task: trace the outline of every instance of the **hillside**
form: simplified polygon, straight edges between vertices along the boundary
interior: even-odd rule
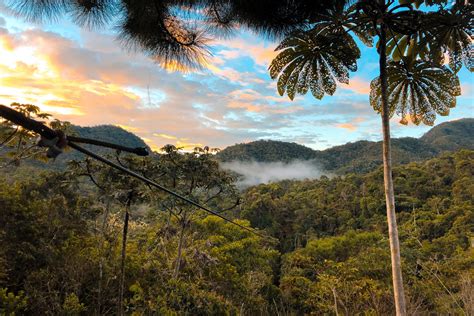
[[[253,142],[242,144],[237,144],[226,148],[217,154],[220,161],[227,162],[235,160],[243,161],[256,160],[254,161],[279,162],[288,162],[297,159],[306,160],[315,159],[315,152],[313,149],[294,143],[270,140],[259,140]]]
[[[91,138],[109,142],[114,143],[119,143],[124,146],[133,147],[148,147],[142,139],[134,134],[120,127],[112,125],[101,125],[90,127],[84,127],[73,125],[73,132],[79,136],[87,138]]]
[[[235,161],[250,161],[273,162],[278,161],[287,162],[293,160],[313,160],[325,169],[340,174],[353,172],[362,173],[373,170],[382,164],[382,142],[360,141],[330,148],[322,151],[313,150],[307,147],[293,143],[267,140],[258,141],[230,146],[218,153],[218,159],[224,162]],[[393,163],[400,164],[425,160],[436,156],[445,151],[455,151],[461,149],[474,149],[474,119],[469,118],[440,124],[434,127],[419,139],[409,137],[392,139]]]
[[[86,138],[90,138],[131,147],[148,147],[144,141],[134,134],[116,126],[110,125],[102,125],[90,127],[84,127],[73,125],[69,134]],[[73,160],[79,160],[83,159],[84,155],[74,150],[66,150],[63,154],[59,155],[55,160],[49,160],[46,162],[29,159],[22,161],[22,169],[29,170],[33,167],[36,169],[45,169],[60,170],[64,168],[68,161]],[[100,155],[105,155],[114,153],[114,150],[97,146],[87,145],[82,146],[91,150]],[[9,150],[5,148],[0,148],[0,156]]]
[[[148,145],[139,137],[132,133],[127,131],[120,127],[111,125],[102,125],[90,127],[74,126],[72,128],[72,133],[77,136],[118,144],[129,147],[144,147],[148,148]],[[59,156],[57,160],[58,163],[63,163],[72,159],[80,159],[84,155],[76,151],[71,150]],[[96,146],[85,145],[84,147],[88,148],[101,155],[113,153],[113,150]]]
[[[386,290],[391,284],[390,276],[386,269],[391,264],[388,249],[384,191],[382,186],[383,172],[381,167],[373,172],[342,177],[322,178],[318,180],[284,181],[251,187],[244,194],[241,216],[251,222],[252,227],[258,227],[279,240],[278,249],[282,254],[281,273],[279,285],[286,300],[293,303],[297,314],[335,315],[330,303],[336,290],[342,292],[347,310],[366,311],[372,309],[373,297],[389,297],[390,292]],[[444,286],[448,281],[451,286],[457,282],[449,278],[455,274],[459,281],[465,275],[470,275],[470,283],[474,266],[473,249],[471,243],[474,226],[474,213],[472,192],[473,184],[474,151],[462,150],[455,153],[445,153],[436,158],[395,167],[393,171],[396,190],[397,217],[404,268],[404,278],[411,299],[417,300],[417,312],[409,315],[442,315],[455,314],[452,296]],[[386,307],[390,300],[385,300],[373,315],[391,315],[394,308]],[[472,282],[462,289],[471,292],[468,297],[472,298]],[[327,303],[325,308],[320,303],[322,296]]]
[[[454,121],[442,123],[433,128],[420,138],[425,142],[428,143],[442,151],[455,151],[464,148],[474,148],[474,118],[467,118]]]
[[[120,127],[111,125],[102,125],[90,127],[74,126],[72,128],[72,133],[77,136],[104,141],[130,147],[148,147],[144,141],[133,133],[127,131]],[[75,150],[69,150],[58,156],[55,161],[49,161],[45,166],[52,169],[60,169],[64,168],[68,161],[75,160],[82,160],[85,155]],[[92,150],[96,153],[103,156],[114,153],[114,150],[102,147],[89,145],[83,145],[83,147]]]
[[[295,160],[313,160],[316,165],[325,170],[339,174],[352,173],[363,173],[373,170],[382,164],[381,142],[361,141],[350,143],[320,151],[309,148],[299,144],[287,142],[270,140],[259,140],[253,142],[229,146],[217,154],[217,158],[222,162],[239,161],[280,162],[286,163]],[[393,162],[398,165],[415,161],[422,161],[436,156],[445,151],[456,151],[460,149],[474,149],[474,119],[469,118],[440,124],[434,127],[419,139],[409,137],[392,139]],[[116,126],[108,125],[89,127],[72,126],[72,131],[75,135],[120,144],[131,147],[148,147],[144,141],[134,134]],[[47,169],[62,169],[67,162],[73,159],[82,159],[83,155],[72,150],[61,155],[54,161],[50,161],[46,164],[35,161],[28,162],[28,164]],[[93,150],[100,155],[107,155],[115,151],[95,146],[84,146]]]

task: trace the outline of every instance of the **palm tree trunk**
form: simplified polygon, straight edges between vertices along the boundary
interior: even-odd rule
[[[397,226],[395,208],[394,191],[392,175],[391,149],[390,138],[390,125],[389,121],[390,117],[387,90],[388,86],[386,68],[386,30],[383,23],[380,30],[379,55],[380,75],[381,85],[382,107],[383,148],[384,184],[388,227],[391,255],[392,273],[392,277],[394,292],[394,298],[396,310],[396,315],[406,315],[406,307],[403,284],[400,254],[400,249]]]

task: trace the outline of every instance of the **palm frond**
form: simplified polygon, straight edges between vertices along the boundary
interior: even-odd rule
[[[323,35],[319,32],[319,28],[309,31],[296,33],[283,40],[275,50],[282,50],[271,63],[269,67],[270,76],[274,79],[278,78],[277,86],[279,94],[282,95],[286,92],[289,98],[293,100],[296,94],[305,94],[310,89],[315,98],[320,99],[326,94],[331,95],[336,91],[336,82],[345,83],[349,83],[349,71],[355,71],[357,68],[357,60],[360,56],[360,52],[355,43],[347,33]]]
[[[414,124],[418,124],[422,122],[427,125],[433,125],[437,114],[444,116],[449,114],[449,109],[456,106],[456,97],[461,94],[459,79],[447,66],[438,66],[425,61],[419,60],[411,63],[403,63],[403,61],[390,61],[387,66],[388,88],[388,99],[391,117],[396,112],[401,118],[401,123],[406,124],[408,116]],[[382,111],[381,88],[380,78],[376,77],[371,83],[370,102],[372,107],[379,113]]]
[[[456,5],[448,10],[443,9],[436,12],[430,12],[426,13],[420,12],[413,14],[413,19],[405,17],[401,15],[393,21],[400,20],[405,21],[406,27],[410,27],[414,31],[406,33],[397,32],[395,28],[391,29],[390,39],[387,45],[387,55],[391,55],[393,59],[397,61],[405,57],[415,58],[417,56],[424,60],[429,60],[440,65],[447,63],[454,72],[458,72],[463,64],[470,72],[474,71],[474,26],[473,5]],[[445,60],[447,56],[450,60]]]
[[[449,64],[452,70],[456,72],[460,70],[462,63],[470,72],[474,71],[474,5],[468,4],[469,5],[454,6],[449,10],[443,10],[438,13],[431,14],[431,24],[434,28],[434,33],[437,37],[434,37],[435,45],[440,48],[443,52],[447,52],[449,56]]]

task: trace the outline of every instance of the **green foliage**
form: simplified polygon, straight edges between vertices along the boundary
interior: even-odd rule
[[[332,96],[336,89],[336,82],[349,84],[349,71],[356,71],[360,51],[351,34],[355,35],[370,48],[374,35],[379,39],[377,46],[379,52],[382,41],[384,51],[393,58],[381,71],[388,83],[387,99],[391,114],[396,113],[401,116],[401,122],[406,124],[408,111],[413,122],[433,125],[437,114],[446,116],[451,108],[455,106],[455,98],[461,94],[459,80],[456,75],[463,65],[472,72],[474,68],[474,56],[472,42],[473,16],[472,5],[457,1],[448,8],[440,5],[436,11],[424,12],[418,9],[422,1],[357,1],[353,6],[351,1],[338,1],[329,6],[304,29],[287,35],[276,49],[282,51],[274,58],[268,70],[272,79],[278,78],[277,88],[280,95],[286,93],[292,101],[296,93],[306,94],[309,88],[315,98],[322,99],[325,93]],[[377,77],[371,83],[371,105],[378,113],[382,113],[382,96],[381,79]],[[449,57],[449,65],[451,69],[444,65],[446,53]]]
[[[383,187],[377,185],[383,177],[381,169],[365,175],[353,175],[309,181],[287,181],[249,188],[245,193],[241,216],[250,220],[252,226],[258,227],[280,240],[279,249],[283,254],[280,281],[283,304],[296,313],[334,313],[337,307],[338,313],[353,314],[363,310],[373,314],[388,314],[393,310],[391,294],[390,255],[386,238],[385,207]],[[394,175],[399,226],[405,281],[409,297],[408,309],[413,313],[435,311],[442,314],[455,314],[470,310],[472,295],[466,291],[466,284],[471,283],[474,266],[474,255],[472,251],[472,242],[474,227],[474,210],[473,151],[462,151],[417,164],[413,163],[395,168]]]
[[[45,160],[45,150],[36,148],[36,135],[32,132],[20,126],[16,126],[11,122],[2,119],[0,122],[0,137],[1,141],[0,152],[2,154],[0,157],[0,168],[10,167],[12,166],[19,165],[21,160],[28,158],[40,159]],[[50,115],[41,111],[39,107],[31,104],[21,104],[16,102],[11,104],[12,108],[25,116],[36,120],[43,123],[60,128],[62,125],[57,121],[52,121],[48,122]],[[8,159],[4,157],[8,155]]]
[[[463,64],[468,70],[472,72],[474,62],[473,58],[472,37],[473,16],[472,9],[469,4],[466,5],[459,1],[455,4],[448,7],[443,7],[437,11],[419,14],[417,28],[408,34],[393,33],[387,47],[387,55],[391,55],[394,61],[406,60],[406,58],[413,59],[418,56],[423,60],[429,60],[438,67],[444,64],[448,64],[451,70],[456,73],[462,68]]]
[[[227,162],[236,160],[241,161],[265,161],[270,162],[277,161],[288,162],[296,159],[307,160],[315,158],[315,154],[313,150],[300,144],[269,140],[260,140],[253,142],[238,144],[227,147],[223,150],[217,153],[217,157],[220,161]]]
[[[353,314],[363,310],[375,314],[388,314],[392,308],[389,254],[387,245],[383,188],[379,185],[382,175],[380,170],[367,174],[306,181],[287,181],[249,188],[242,196],[241,218],[240,224],[260,228],[279,242],[263,239],[222,220],[168,201],[162,204],[164,196],[107,169],[89,163],[89,170],[100,187],[99,192],[84,181],[74,181],[84,164],[76,166],[70,171],[12,184],[4,180],[0,181],[1,195],[0,237],[3,248],[0,253],[0,280],[10,311],[15,305],[18,313],[40,312],[45,314],[116,313],[119,288],[121,216],[127,191],[133,189],[138,193],[132,205],[125,268],[125,310],[132,315],[186,313],[199,315],[218,314],[335,313]],[[471,241],[474,227],[473,197],[474,151],[463,151],[421,163],[401,166],[394,170],[404,269],[411,310],[434,311],[444,314],[457,313],[468,308],[471,297],[468,289],[473,273]],[[191,170],[196,167],[195,177],[202,172],[203,179],[193,181],[200,189],[192,195],[198,199],[207,199],[202,186],[216,183],[211,174],[218,172],[211,156],[181,155],[169,146],[167,155],[159,159],[120,157],[120,161],[137,172],[162,175],[161,180],[168,185],[176,181],[176,189],[186,191],[193,182]],[[232,195],[225,194],[215,199],[215,206],[232,205]],[[178,160],[181,170],[172,164]],[[183,222],[183,212],[188,214]]]
[[[219,168],[217,161],[207,148],[198,148],[192,153],[183,153],[169,144],[161,154],[142,158],[118,154],[111,159],[170,188],[224,213],[242,225],[262,229],[269,238],[262,238],[218,218],[199,211],[114,170],[89,160],[71,163],[65,172],[41,172],[34,178],[19,173],[16,179],[0,177],[0,243],[5,246],[0,249],[0,311],[4,313],[29,314],[114,314],[118,311],[121,268],[122,215],[127,210],[130,215],[126,252],[124,281],[125,289],[123,305],[126,313],[134,315],[160,314],[227,315],[322,314],[356,314],[362,311],[372,314],[390,314],[393,308],[389,263],[390,258],[386,233],[384,193],[380,183],[383,175],[380,169],[367,174],[355,174],[309,181],[286,181],[253,187],[239,195],[233,184],[235,178]],[[409,311],[458,314],[471,309],[474,266],[472,243],[474,227],[474,151],[464,150],[417,164],[413,163],[395,168],[394,175],[405,281],[409,296]],[[467,125],[462,121],[446,125],[426,136],[429,141],[462,133]],[[403,139],[399,146],[415,149],[418,143]],[[337,148],[327,152],[345,158],[343,149],[337,154]],[[355,152],[345,151],[349,158]]]
[[[27,307],[27,298],[22,290],[16,296],[13,292],[9,292],[6,288],[0,288],[0,315],[8,315],[10,316],[21,315]]]
[[[150,226],[147,232],[140,235],[136,241],[137,263],[140,267],[140,274],[148,275],[148,278],[139,278],[139,284],[132,285],[131,290],[135,293],[130,308],[137,312],[154,311],[162,313],[179,313],[185,311],[194,314],[237,314],[240,309],[250,314],[264,310],[267,303],[264,297],[266,287],[271,287],[272,275],[271,262],[277,258],[276,251],[264,248],[264,241],[257,237],[216,217],[211,216],[195,220],[186,232],[188,243],[183,253],[179,277],[172,277],[173,267],[176,256],[176,249],[179,243],[179,236],[168,233],[171,227],[159,225]]]
[[[76,294],[72,293],[68,295],[67,295],[65,299],[62,307],[63,309],[63,313],[66,315],[80,315],[82,311],[83,312],[87,310],[86,309],[83,303],[80,303],[79,299]]]
[[[435,147],[440,151],[452,151],[459,150],[463,148],[468,149],[474,149],[474,138],[467,135],[474,135],[474,119],[471,118],[442,123],[433,128],[422,136],[421,140]],[[469,136],[464,138],[463,135]]]
[[[363,311],[373,314],[387,314],[393,309],[390,303],[390,271],[386,268],[390,263],[389,253],[386,249],[388,244],[379,233],[357,233],[350,231],[345,234],[337,237],[331,237],[310,241],[306,246],[286,255],[283,262],[283,275],[281,285],[284,299],[289,301],[293,309],[299,313],[334,313],[336,309],[343,310],[345,314],[352,314]],[[306,293],[299,293],[302,289],[306,288]],[[301,283],[307,285],[301,288]]]

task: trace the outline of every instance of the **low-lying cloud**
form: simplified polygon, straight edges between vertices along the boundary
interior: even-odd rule
[[[287,163],[281,162],[268,162],[246,161],[235,161],[222,163],[221,168],[232,171],[242,176],[237,180],[237,186],[243,188],[263,183],[277,182],[283,180],[292,180],[315,179],[320,177],[326,173],[319,166],[315,160],[308,160],[304,161],[300,160],[295,160]]]

